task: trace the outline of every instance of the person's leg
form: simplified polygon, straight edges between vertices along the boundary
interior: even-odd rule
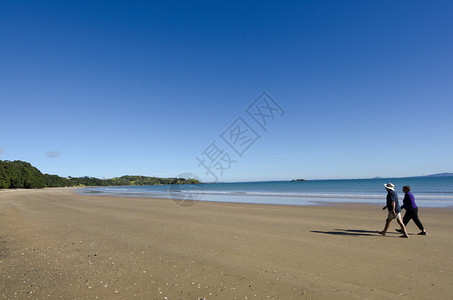
[[[378,231],[378,233],[384,236],[385,236],[386,233],[390,225],[390,223],[392,220],[391,218],[387,218],[386,221],[385,226],[383,230],[384,231]]]
[[[403,222],[406,227],[408,223],[413,217],[413,215],[411,211],[412,210],[406,210],[403,218]],[[394,229],[398,232],[403,233],[403,230],[401,229]]]
[[[403,237],[409,237],[405,226],[402,220],[400,215],[398,215],[396,219],[398,224],[400,225],[403,232]]]
[[[418,214],[418,208],[415,208],[414,210],[412,220],[413,218],[414,222],[421,231],[421,234],[424,233],[426,234],[426,232],[423,225],[419,219]]]
[[[406,210],[403,218],[403,222],[406,227],[408,223],[413,217],[413,215],[412,210]]]

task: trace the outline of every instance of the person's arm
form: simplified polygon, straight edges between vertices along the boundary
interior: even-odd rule
[[[396,215],[395,208],[396,204],[395,206],[395,201],[392,201],[392,210],[394,215]]]
[[[383,210],[387,209],[387,206],[385,206],[381,209]]]
[[[399,208],[404,209],[405,209],[405,204],[404,204],[406,201],[408,196],[407,195],[406,193],[403,200],[403,205]]]

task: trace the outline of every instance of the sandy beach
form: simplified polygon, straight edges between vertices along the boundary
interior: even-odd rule
[[[386,214],[380,206],[344,204],[331,206],[290,206],[201,202],[191,207],[178,207],[172,200],[144,198],[125,198],[78,195],[73,188],[59,189],[0,191],[0,299],[129,299],[133,298],[144,299],[453,299],[453,210],[420,208],[420,217],[428,232],[429,236],[418,236],[419,229],[412,222],[408,224],[409,239],[403,239],[395,232],[396,222],[392,223],[388,234],[384,237],[375,232],[383,228]]]

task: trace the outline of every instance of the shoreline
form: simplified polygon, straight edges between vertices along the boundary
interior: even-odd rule
[[[124,193],[122,194],[118,193],[98,192],[89,192],[85,193],[81,190],[85,189],[80,187],[80,191],[75,191],[81,195],[87,196],[125,198],[147,198],[152,199],[156,198],[177,201],[213,202],[220,203],[241,203],[246,204],[269,205],[300,206],[329,206],[342,203],[352,205],[356,204],[373,205],[379,206],[385,202],[385,194],[378,198],[375,194],[373,198],[363,196],[363,197],[358,198],[343,196],[338,197],[334,195],[324,196],[326,195],[308,195],[304,196],[298,195],[293,196],[289,195],[249,194],[228,194],[204,193],[201,200],[184,200],[184,198],[173,198],[172,196],[164,197],[157,195],[156,196],[145,194]],[[432,208],[453,209],[453,202],[450,204],[440,204],[432,200],[427,200],[422,195],[417,202],[419,207]],[[267,199],[267,201],[253,201],[249,199]],[[235,199],[239,199],[243,197],[248,200],[241,201]],[[292,199],[294,201],[288,201],[288,199]],[[402,205],[402,199],[400,199],[401,203]]]
[[[394,221],[387,236],[383,237],[375,232],[382,229],[386,215],[378,205],[366,204],[336,203],[332,206],[311,206],[214,202],[202,201],[190,207],[179,207],[169,199],[112,197],[79,195],[73,188],[53,188],[44,190],[24,190],[0,194],[0,266],[1,270],[0,297],[24,299],[34,297],[93,299],[97,297],[119,299],[136,297],[155,299],[253,299],[297,299],[301,298],[322,299],[402,299],[424,299],[428,298],[449,299],[453,293],[453,257],[450,251],[453,247],[452,210],[440,208],[422,208],[419,215],[428,232],[429,236],[417,236],[418,228],[412,223],[408,224],[410,239],[399,239]]]

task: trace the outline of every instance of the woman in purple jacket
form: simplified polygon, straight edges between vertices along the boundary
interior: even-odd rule
[[[415,202],[415,199],[413,195],[410,191],[410,186],[403,186],[403,191],[405,194],[401,208],[406,210],[403,220],[404,225],[406,226],[411,219],[412,219],[417,226],[421,231],[418,235],[427,235],[427,233],[418,217],[418,208]],[[396,229],[396,231],[401,232],[400,229]]]

